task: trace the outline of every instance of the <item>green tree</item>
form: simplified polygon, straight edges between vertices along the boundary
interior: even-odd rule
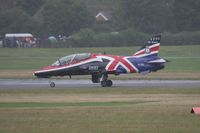
[[[0,6],[0,10],[6,10],[14,8],[16,8],[16,6],[18,2],[18,0],[1,0]]]
[[[19,9],[14,9],[10,10],[2,11],[0,13],[0,28],[1,26],[0,34],[10,33],[19,32],[31,32],[35,30],[37,25],[36,22],[33,21],[30,16],[21,10]]]
[[[174,18],[176,23],[176,27],[177,27],[179,31],[195,31],[200,30],[200,1],[198,0],[175,0],[174,7],[173,12],[174,10]]]
[[[39,10],[37,9],[41,9],[40,8],[45,2],[45,0],[18,0],[17,5],[18,6],[28,14],[32,16]]]
[[[92,46],[92,45],[94,42],[94,35],[96,34],[93,30],[86,28],[84,29],[82,29],[78,32],[72,35],[72,41],[73,41],[75,45],[73,46],[78,46],[82,47],[87,46]]]
[[[56,35],[61,34],[69,35],[74,32],[79,30],[82,28],[90,27],[93,23],[93,17],[91,16],[84,3],[82,0],[55,0],[50,0],[44,8],[43,12],[44,18],[44,24],[48,33]]]
[[[138,27],[139,30],[149,33],[162,32],[170,31],[174,29],[173,13],[172,11],[173,5],[173,0],[130,0],[121,0],[121,10],[122,20],[124,20],[125,24],[125,25],[129,26]]]

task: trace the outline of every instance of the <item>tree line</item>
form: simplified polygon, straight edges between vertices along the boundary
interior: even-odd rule
[[[188,38],[187,42],[195,43],[195,44],[200,42],[199,38],[200,24],[200,1],[196,0],[123,0],[118,0],[118,4],[113,11],[112,15],[112,19],[110,22],[102,23],[96,23],[94,17],[86,4],[85,0],[8,0],[2,0],[0,7],[0,35],[4,35],[6,33],[31,33],[42,38],[54,35],[54,36],[61,35],[70,36],[70,40],[63,43],[69,43],[65,46],[71,45],[76,47],[83,46],[124,46],[142,43],[149,35],[161,33],[164,35],[164,42],[172,44],[186,44],[184,40]],[[172,38],[171,42],[167,41],[167,38]]]
[[[129,24],[134,27],[138,27],[139,29],[140,30],[146,33],[163,32],[171,32],[194,31],[198,31],[200,28],[200,1],[196,0],[161,0],[163,1],[157,0],[122,0],[121,3],[121,10],[119,13],[121,12],[122,14],[120,18],[124,19],[127,22],[124,24]]]

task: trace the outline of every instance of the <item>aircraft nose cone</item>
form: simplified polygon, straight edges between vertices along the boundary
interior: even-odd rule
[[[43,77],[45,73],[43,72],[40,71],[42,70],[38,70],[33,72],[33,76],[36,76],[38,78],[42,78]]]
[[[50,73],[45,71],[42,69],[40,70],[34,71],[33,74],[35,76],[38,78],[49,78],[50,77]]]
[[[35,71],[34,73],[33,71],[33,76],[34,76],[38,77],[38,73]]]

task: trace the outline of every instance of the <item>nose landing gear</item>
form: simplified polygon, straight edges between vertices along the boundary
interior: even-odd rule
[[[55,87],[55,83],[53,82],[51,82],[50,85],[50,87],[54,88]]]
[[[50,80],[52,79],[49,79],[49,83],[51,88],[54,88],[55,87],[55,83],[52,81]]]

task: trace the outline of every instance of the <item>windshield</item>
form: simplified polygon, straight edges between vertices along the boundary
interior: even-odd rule
[[[76,54],[76,55],[73,60],[74,61],[79,61],[84,60],[90,57],[91,54],[87,53],[79,53],[81,54]]]
[[[72,62],[75,63],[86,59],[90,57],[91,54],[89,53],[81,53],[79,54],[75,54],[63,57],[58,60],[54,63],[53,62],[52,66],[60,66],[72,63]]]

